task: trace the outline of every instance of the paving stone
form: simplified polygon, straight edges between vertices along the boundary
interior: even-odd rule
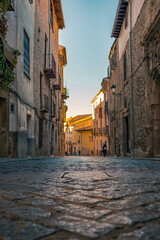
[[[0,198],[0,210],[6,209],[7,207],[7,209],[10,208],[17,206],[16,205],[13,201],[9,201],[5,199]]]
[[[156,203],[151,204],[144,209],[155,211],[160,212],[160,202],[156,202]]]
[[[148,220],[153,220],[158,218],[159,216],[160,218],[160,212],[156,212],[148,211],[144,209],[145,210],[138,210],[140,209],[131,212],[129,211],[122,211],[121,213],[113,214],[110,216],[105,218],[104,221],[106,221],[112,224],[132,225],[135,224],[150,221]]]
[[[119,240],[160,240],[160,225],[156,225],[158,224],[154,225],[148,225],[144,227],[129,233],[122,234],[116,239]]]
[[[137,196],[127,197],[127,199],[113,201],[111,202],[103,202],[98,204],[98,206],[105,207],[103,208],[114,210],[120,210],[131,209],[136,207],[141,206],[152,203],[159,200],[160,198],[160,194],[153,194],[145,193],[147,194],[142,194]]]
[[[10,191],[0,190],[0,197],[3,196],[1,197],[6,197],[13,200],[23,199],[27,197],[26,196],[19,192],[15,191]]]
[[[55,233],[55,230],[44,227],[40,225],[25,221],[14,221],[14,222],[7,220],[1,220],[0,223],[0,237],[4,238],[8,240],[31,240],[36,239]]]
[[[57,205],[56,210],[58,210],[64,213],[68,213],[72,215],[76,215],[80,217],[85,217],[90,218],[94,220],[97,220],[111,213],[111,211],[109,210],[99,210],[91,208],[85,207],[79,205],[71,204],[66,204],[68,205],[58,206]]]
[[[65,230],[80,234],[80,235],[88,237],[95,238],[101,235],[102,234],[106,234],[113,230],[115,227],[115,226],[105,222],[101,223],[100,221],[100,223],[96,221],[89,221],[86,219],[79,218],[75,217],[71,217],[66,215],[58,218],[55,220],[50,222],[50,224],[54,224],[53,225]]]
[[[23,219],[30,220],[36,220],[42,218],[48,217],[52,214],[49,212],[47,212],[39,208],[28,206],[17,206],[19,207],[15,207],[10,209],[6,209],[5,212],[8,213],[13,214],[11,215],[17,216]]]
[[[27,198],[21,201],[21,203],[26,204],[28,204],[36,206],[55,206],[56,204],[54,200],[55,199],[44,198],[46,197],[39,197],[34,196]]]

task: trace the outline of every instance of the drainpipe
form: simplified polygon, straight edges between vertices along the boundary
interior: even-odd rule
[[[49,0],[49,56],[48,54],[49,60],[48,58],[49,62],[49,69],[51,65],[50,63],[51,59],[50,60],[51,45],[51,25],[50,21],[51,17],[51,13],[50,8],[51,4],[51,0]],[[50,83],[50,77],[48,81],[49,89],[49,134],[50,132],[51,118],[51,96],[52,98],[51,94]]]
[[[132,152],[132,156],[134,159],[134,153],[135,143],[134,126],[134,117],[133,100],[133,87],[132,70],[132,5],[131,0],[129,0],[130,17],[130,24],[129,41],[129,57],[130,73],[130,85],[131,101],[131,127],[132,139],[131,144]]]

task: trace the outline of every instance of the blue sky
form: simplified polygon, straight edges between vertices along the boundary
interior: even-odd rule
[[[64,79],[66,82],[70,97],[67,101],[68,108],[67,117],[91,113],[91,106],[90,102],[101,88],[101,81],[107,75],[108,59],[110,49],[114,40],[111,36],[113,25],[118,4],[118,0],[62,0],[62,4],[66,28],[60,32],[60,44],[66,47],[68,65],[64,69]]]

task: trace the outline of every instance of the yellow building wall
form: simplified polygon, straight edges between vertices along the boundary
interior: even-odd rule
[[[81,118],[80,114],[79,116],[74,117],[74,119],[67,119],[68,121],[68,123],[67,123],[69,127],[72,127],[73,133],[73,142],[72,140],[73,155],[86,155],[84,156],[92,155],[93,149],[93,141],[92,137],[93,123],[92,115],[86,116],[88,117]],[[81,119],[78,119],[79,118]]]
[[[89,131],[82,131],[81,134],[81,139],[82,137],[81,142],[81,155],[86,155],[84,156],[88,155],[92,155],[93,147],[92,133],[91,130],[87,130]]]

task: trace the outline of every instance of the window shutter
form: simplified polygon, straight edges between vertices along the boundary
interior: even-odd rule
[[[126,74],[127,76],[126,72],[127,74],[126,70],[127,72],[126,65],[126,52],[125,52],[123,57],[123,61],[124,75],[124,81],[126,81],[126,76],[127,78]]]

